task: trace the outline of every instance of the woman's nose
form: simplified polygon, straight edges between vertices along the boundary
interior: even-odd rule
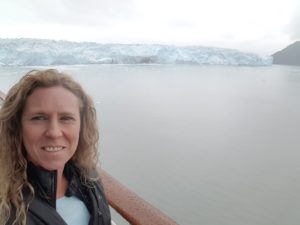
[[[59,121],[54,120],[50,120],[46,131],[46,136],[52,138],[54,138],[62,136],[62,131],[60,126]]]

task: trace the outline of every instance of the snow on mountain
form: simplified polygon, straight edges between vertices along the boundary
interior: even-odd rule
[[[0,39],[0,66],[38,66],[61,65],[90,64],[193,64],[216,65],[235,65],[262,66],[271,65],[273,60],[271,56],[262,56],[251,53],[246,53],[235,50],[229,49],[213,48],[209,47],[189,46],[183,47],[167,45],[121,44],[101,44],[89,42],[75,42],[33,39]]]

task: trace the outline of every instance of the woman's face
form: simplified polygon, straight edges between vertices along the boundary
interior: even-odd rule
[[[74,155],[78,145],[80,129],[80,120],[79,99],[73,93],[61,86],[53,86],[55,87],[43,88],[36,88],[27,99],[21,119],[23,141],[27,154],[27,159],[36,165],[40,166],[48,170],[58,170],[63,171],[64,166],[69,159]]]

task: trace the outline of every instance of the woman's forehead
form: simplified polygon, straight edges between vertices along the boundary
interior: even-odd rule
[[[80,106],[79,99],[77,96],[67,89],[61,86],[56,86],[52,87],[48,87],[36,88],[27,98],[25,105],[25,111],[33,111],[40,110],[51,111],[70,112],[79,111]]]

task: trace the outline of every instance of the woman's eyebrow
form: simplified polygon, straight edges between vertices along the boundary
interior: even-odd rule
[[[76,116],[76,113],[70,112],[61,112],[57,114],[62,115],[67,115]]]
[[[41,111],[40,111],[28,111],[27,114],[32,115],[44,115],[48,113]]]

